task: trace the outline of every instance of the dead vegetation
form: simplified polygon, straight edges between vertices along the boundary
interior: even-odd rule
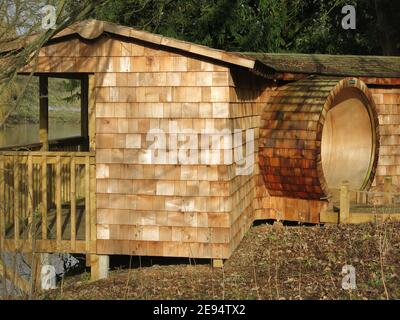
[[[38,297],[44,299],[388,299],[400,299],[400,223],[394,222],[380,224],[316,226],[312,227],[298,226],[275,227],[267,224],[262,224],[251,228],[238,248],[222,269],[211,269],[208,264],[197,264],[191,263],[176,265],[154,265],[150,267],[136,267],[130,270],[118,269],[111,272],[109,279],[91,283],[84,274],[65,279],[59,289]],[[343,266],[348,264],[355,266],[357,290],[346,291],[341,288],[342,277],[341,272]]]

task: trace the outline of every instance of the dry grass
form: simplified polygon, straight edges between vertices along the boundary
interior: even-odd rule
[[[63,283],[63,294],[58,290],[40,297],[54,299],[221,299],[384,299],[400,299],[400,223],[391,222],[383,225],[376,224],[303,227],[299,226],[278,228],[264,224],[252,228],[222,270],[211,269],[208,264],[201,264],[159,265],[130,269],[116,270],[110,273],[109,279],[91,283],[82,275],[69,278]],[[350,292],[341,289],[342,276],[340,273],[344,264],[352,264],[356,269],[357,289]],[[384,235],[384,253],[382,251]]]

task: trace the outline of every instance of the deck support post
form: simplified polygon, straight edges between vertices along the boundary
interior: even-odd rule
[[[44,76],[39,76],[39,107],[40,105],[39,112],[39,140],[42,145],[41,151],[48,151],[49,147],[48,138],[48,77]]]
[[[349,185],[347,181],[343,181],[340,190],[340,210],[339,223],[347,223],[350,217],[350,204],[349,189]]]
[[[91,274],[91,280],[94,281],[102,279],[108,278],[109,262],[109,256],[107,255],[100,255],[92,254],[91,256],[90,254]]]
[[[223,268],[224,262],[224,260],[222,259],[212,259],[212,267],[215,268]]]
[[[91,267],[91,256],[90,254],[86,254],[85,257],[85,266],[87,267]]]

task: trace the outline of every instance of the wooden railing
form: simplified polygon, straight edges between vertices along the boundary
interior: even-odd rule
[[[95,246],[96,236],[95,232],[96,214],[95,191],[95,166],[94,153],[84,152],[8,152],[0,152],[0,237],[6,250],[19,250],[27,252],[55,252],[88,253],[95,252]]]
[[[49,151],[71,151],[81,152],[87,150],[88,139],[80,136],[71,137],[58,139],[49,140]],[[8,146],[4,147],[0,147],[0,151],[40,151],[43,143],[37,143],[25,144]]]
[[[330,201],[330,207],[325,211],[321,213],[321,222],[346,223],[359,223],[368,222],[390,218],[394,220],[400,220],[400,194],[392,184],[390,177],[384,180],[384,184],[379,189],[365,190],[353,190],[345,183],[338,189],[330,189],[332,197]]]

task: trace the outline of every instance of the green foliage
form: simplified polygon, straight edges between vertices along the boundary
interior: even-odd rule
[[[64,88],[67,93],[68,91],[68,95],[62,99],[64,100],[68,103],[72,103],[80,100],[81,96],[80,87],[80,82],[81,81],[72,79],[70,80],[64,80],[63,83]]]
[[[122,24],[176,38],[230,51],[289,52],[344,54],[393,54],[400,53],[398,24],[400,12],[400,2],[385,0],[377,1],[383,5],[378,7],[375,0],[114,0],[99,9],[92,15],[96,18]],[[355,5],[357,14],[357,30],[343,30],[340,22],[344,16],[340,9],[347,4]],[[391,41],[396,45],[389,46],[382,43],[386,33],[391,34]],[[379,20],[379,16],[385,17]]]
[[[54,78],[49,78],[49,106],[55,110],[50,110],[49,116],[62,119],[65,121],[71,121],[75,122],[79,121],[79,112],[75,112],[80,106],[80,81],[76,80],[66,80]],[[39,85],[37,77],[33,77],[30,81],[25,91],[18,108],[14,110],[9,119],[8,123],[33,122],[38,122],[39,118]],[[0,94],[0,110],[7,112],[13,107],[13,103],[22,92],[22,89],[28,79],[28,76],[17,76],[15,81],[10,82],[6,89]]]

